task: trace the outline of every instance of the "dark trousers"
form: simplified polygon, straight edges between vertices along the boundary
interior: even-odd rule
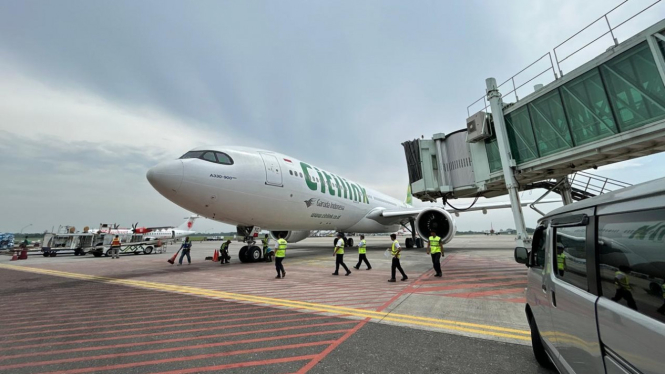
[[[350,272],[348,268],[343,261],[343,254],[336,254],[336,263],[335,274],[337,274],[340,266],[341,265],[346,271],[348,273]]]
[[[400,259],[395,257],[394,256],[392,260],[391,273],[391,279],[395,279],[396,272],[396,268],[400,272],[403,278],[407,278],[407,276],[403,270],[400,264]]]
[[[628,307],[632,309],[637,310],[636,304],[633,297],[631,292],[630,291],[623,288],[617,288],[616,294],[615,295],[612,299],[612,301],[619,302],[622,298],[626,300]]]
[[[231,258],[228,253],[228,250],[223,250],[222,249],[220,258],[221,257],[220,261],[222,264],[225,263],[229,263]]]
[[[359,254],[359,259],[357,264],[355,267],[358,269],[363,261],[366,265],[369,270],[371,267],[371,266],[366,256],[366,254],[362,253],[364,254]]]
[[[662,306],[657,310],[658,313],[665,314],[665,299],[664,302]]]
[[[439,253],[432,253],[431,255],[434,271],[435,269],[436,275],[442,275],[441,264],[441,252],[437,252]]]
[[[186,255],[188,262],[188,263],[192,263],[191,262],[190,252],[188,251],[182,251],[179,261],[180,265],[181,263],[182,265],[183,259]]]
[[[275,257],[275,265],[278,277],[286,273],[285,272],[284,267],[282,263],[284,259],[284,257]]]

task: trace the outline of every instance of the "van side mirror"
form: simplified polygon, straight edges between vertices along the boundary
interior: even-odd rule
[[[522,247],[516,247],[514,253],[514,257],[516,262],[522,264],[524,264],[528,266],[528,262],[529,254],[526,248]]]

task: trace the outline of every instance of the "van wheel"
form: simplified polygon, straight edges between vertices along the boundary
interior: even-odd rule
[[[532,346],[534,355],[537,361],[540,365],[545,368],[552,368],[553,366],[547,354],[536,324],[532,317],[530,315],[528,321],[530,326]]]

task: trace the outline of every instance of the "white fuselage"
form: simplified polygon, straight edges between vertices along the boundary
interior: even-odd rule
[[[279,153],[249,148],[229,147],[201,147],[192,151],[212,151],[225,154],[232,160],[232,164],[216,163],[197,158],[186,158],[164,162],[150,169],[146,175],[153,187],[169,200],[188,210],[210,219],[234,225],[259,227],[271,230],[333,230],[345,232],[379,233],[396,231],[400,225],[384,225],[366,216],[376,210],[406,208],[407,204],[312,165]]]

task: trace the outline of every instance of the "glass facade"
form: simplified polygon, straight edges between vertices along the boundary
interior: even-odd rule
[[[647,42],[645,41],[616,57],[504,116],[512,155],[518,164],[563,151],[645,125],[665,118],[665,86],[658,71],[655,60]],[[501,164],[496,137],[486,140],[486,148],[491,173],[501,170]],[[660,52],[665,55],[665,42],[659,41]]]

